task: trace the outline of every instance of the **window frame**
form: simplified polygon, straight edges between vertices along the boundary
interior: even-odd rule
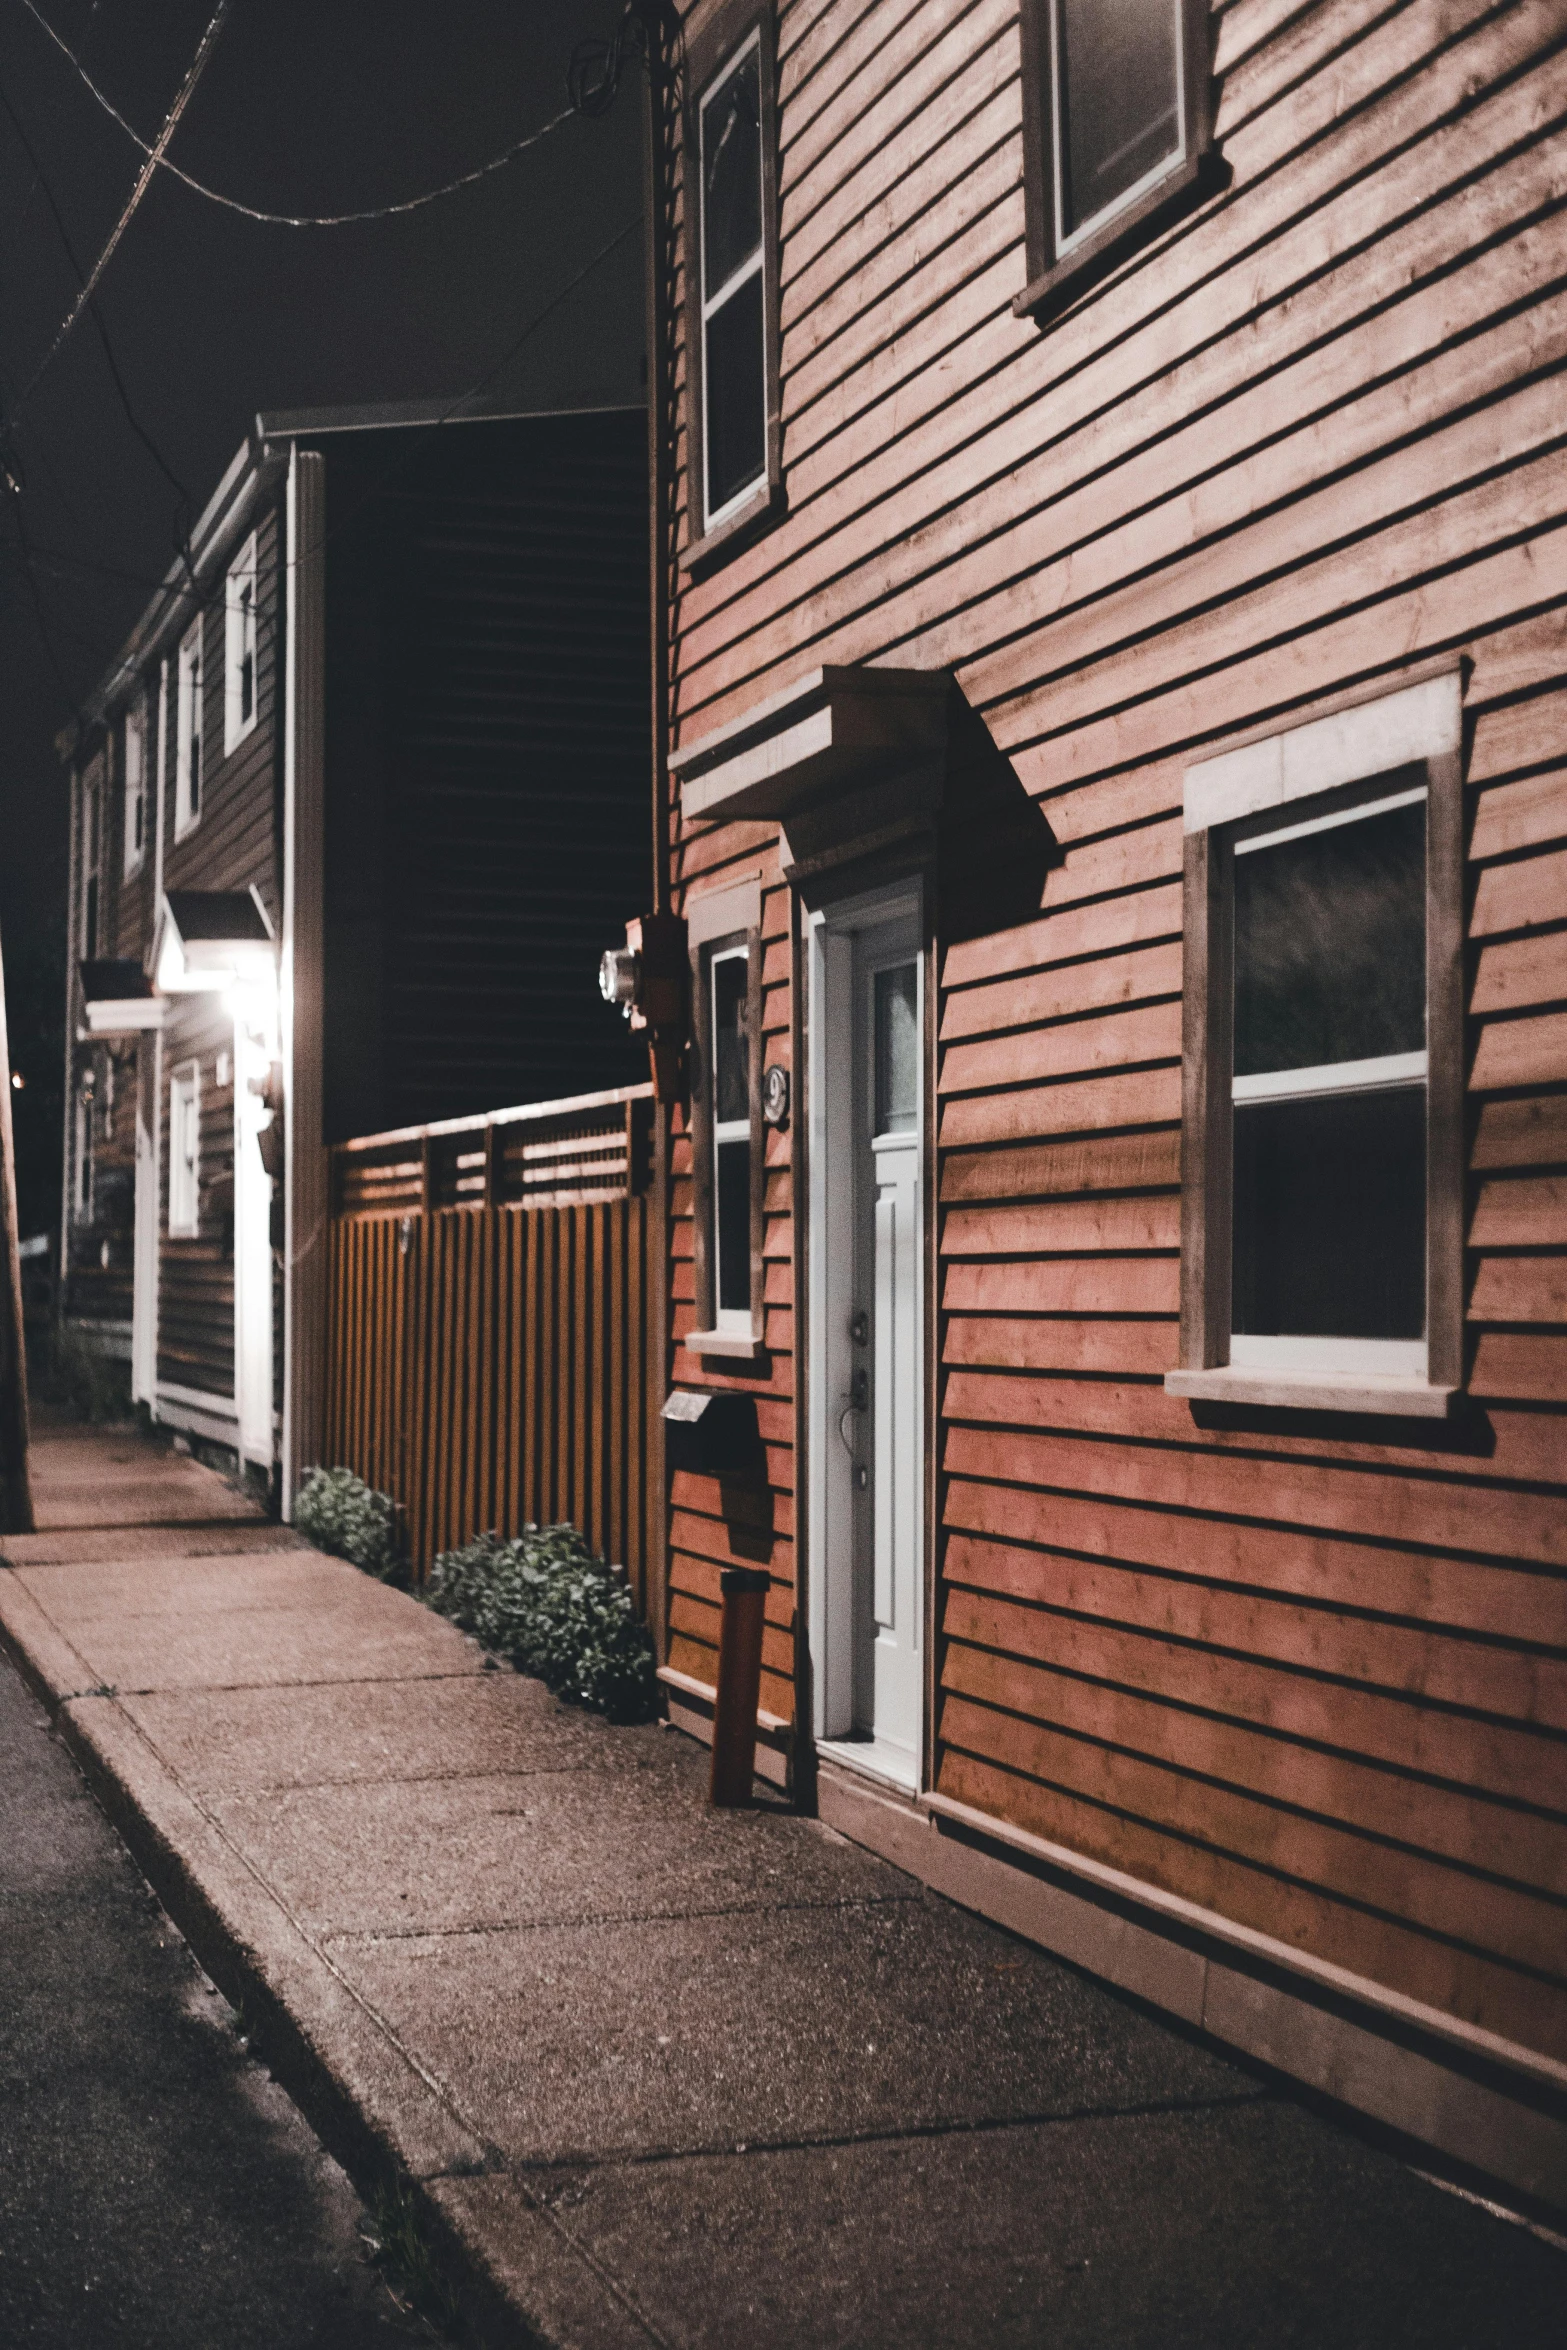
[[[1203,200],[1215,185],[1213,145],[1213,33],[1209,0],[1171,0],[1179,31],[1178,79],[1181,147],[1163,168],[1156,168],[1079,233],[1059,235],[1058,107],[1055,56],[1060,0],[1021,0],[1026,286],[1012,304],[1016,315],[1038,315],[1089,273],[1110,265],[1140,238],[1153,233],[1188,204]]]
[[[127,707],[124,724],[123,783],[123,878],[132,879],[143,867],[146,845],[148,708],[146,688],[139,689]]]
[[[169,1174],[167,1230],[170,1238],[199,1238],[201,1175],[201,1077],[199,1061],[192,1059],[171,1070],[169,1085]],[[182,1101],[189,1105],[185,1114],[195,1146],[187,1158],[181,1148],[181,1118],[175,1105]]]
[[[764,1241],[766,1174],[766,1127],[763,1115],[763,1072],[761,890],[759,875],[741,879],[688,900],[686,910],[691,967],[694,1057],[690,1103],[695,1311],[697,1327],[679,1342],[696,1355],[755,1360],[765,1351]],[[750,1055],[750,1312],[747,1327],[739,1309],[729,1309],[735,1320],[719,1326],[716,1299],[716,1252],[714,1239],[716,1140],[713,1107],[712,964],[737,949],[745,950],[754,982],[747,990]]]
[[[1168,1392],[1199,1400],[1445,1418],[1463,1388],[1464,1079],[1462,757],[1459,671],[1450,668],[1404,689],[1328,705],[1298,727],[1252,739],[1187,770],[1184,935],[1181,1306],[1179,1366],[1164,1379]],[[1412,770],[1423,770],[1426,808],[1426,1302],[1424,1371],[1380,1369],[1373,1350],[1389,1342],[1282,1337],[1275,1345],[1245,1346],[1250,1362],[1233,1360],[1233,870],[1237,843],[1266,837],[1340,807],[1361,814],[1410,788]]]
[[[688,541],[679,558],[684,570],[699,571],[745,542],[784,509],[781,433],[776,48],[773,8],[753,0],[727,0],[715,10],[688,46],[686,81],[689,92],[683,128],[684,252]],[[761,270],[763,296],[764,468],[756,483],[708,518],[706,502],[706,436],[705,305],[702,268],[701,115],[704,102],[754,39],[758,46],[761,150]]]
[[[100,957],[103,941],[103,839],[109,768],[106,743],[103,751],[91,761],[83,776],[81,811],[81,861],[78,909],[80,960],[90,962]]]
[[[203,755],[205,686],[203,616],[199,613],[180,640],[176,666],[176,775],[174,840],[182,840],[199,825],[203,811],[205,779]]]
[[[229,757],[254,730],[258,722],[259,699],[257,663],[257,607],[259,584],[256,530],[252,530],[225,577],[224,755]],[[244,661],[248,651],[250,664],[251,704],[248,717],[240,709]],[[249,584],[249,603],[243,606],[236,599],[236,582]]]

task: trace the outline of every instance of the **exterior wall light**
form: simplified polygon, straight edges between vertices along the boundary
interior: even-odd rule
[[[640,957],[630,948],[611,948],[604,951],[599,968],[600,991],[606,1002],[621,1009],[626,1019],[630,1020],[639,995],[641,983]]]

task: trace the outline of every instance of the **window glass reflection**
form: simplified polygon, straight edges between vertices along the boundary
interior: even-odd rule
[[[1056,23],[1056,88],[1059,122],[1062,235],[1066,237],[1112,205],[1180,145],[1177,0],[1058,0]]]
[[[1396,1340],[1419,1339],[1425,1318],[1425,1089],[1418,1086],[1239,1106],[1234,1113],[1233,1328],[1237,1333]]]
[[[1234,857],[1235,1073],[1241,1076],[1421,1050],[1425,1047],[1425,807],[1421,802]]]
[[[875,1130],[878,1134],[908,1131],[915,1126],[918,1106],[919,1050],[916,965],[912,961],[877,973],[874,981],[875,1069],[876,1093]]]

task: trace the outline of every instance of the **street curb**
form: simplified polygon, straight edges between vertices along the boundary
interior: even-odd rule
[[[14,1570],[0,1567],[0,1642],[81,1770],[91,1791],[205,1973],[250,2023],[257,2055],[364,2197],[398,2188],[412,2196],[423,2234],[455,2296],[468,2340],[498,2350],[644,2350],[650,2339],[559,2229],[540,2212],[536,2259],[523,2277],[487,2239],[463,2191],[497,2166],[493,2157],[262,1881],[232,1849],[110,1692],[83,1686],[86,1667]],[[508,2283],[513,2274],[534,2306],[566,2319],[566,2330],[540,2323]]]

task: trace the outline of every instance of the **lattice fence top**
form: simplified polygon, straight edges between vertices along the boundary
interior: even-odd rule
[[[646,1085],[514,1108],[351,1140],[332,1147],[333,1211],[337,1217],[408,1216],[455,1208],[570,1206],[634,1196],[646,1188],[650,1156],[652,1090]]]

